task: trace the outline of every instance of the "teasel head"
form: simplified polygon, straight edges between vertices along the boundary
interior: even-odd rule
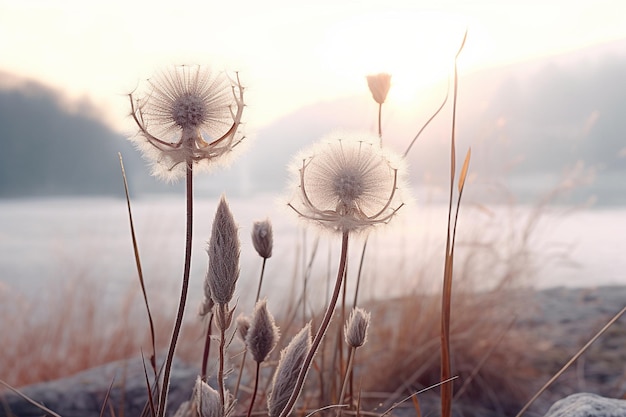
[[[147,81],[145,87],[130,94],[131,115],[138,128],[138,134],[132,139],[136,145],[152,163],[153,174],[168,180],[175,180],[185,175],[187,163],[192,163],[196,172],[226,163],[235,148],[243,138],[239,133],[244,107],[243,89],[237,73],[234,80],[224,73],[216,73],[206,68],[182,65],[169,68]]]
[[[366,231],[377,225],[387,224],[404,204],[401,200],[401,189],[404,171],[401,158],[377,145],[379,138],[367,133],[335,133],[326,137],[316,145],[298,155],[293,166],[295,171],[294,196],[288,205],[302,218],[310,221],[328,230],[340,232],[361,232]]]
[[[305,359],[311,347],[311,324],[309,323],[296,334],[286,348],[281,351],[280,359],[275,371],[270,392],[267,399],[268,413],[270,417],[278,417],[284,409],[292,393]]]
[[[261,258],[267,259],[272,256],[273,244],[273,236],[272,225],[269,219],[262,221],[256,221],[253,225],[252,236],[253,246]]]
[[[246,336],[246,344],[248,349],[251,353],[255,361],[259,363],[264,362],[275,347],[280,337],[278,328],[276,325],[273,317],[267,308],[267,300],[264,299],[257,302],[252,318],[249,329]]]
[[[349,318],[346,322],[344,329],[346,343],[353,348],[358,348],[365,344],[367,340],[367,333],[371,315],[363,309],[357,307],[352,310]]]
[[[373,98],[377,103],[381,105],[385,102],[386,98],[391,86],[391,75],[387,73],[379,73],[374,75],[369,75],[366,77],[367,79],[368,86]]]

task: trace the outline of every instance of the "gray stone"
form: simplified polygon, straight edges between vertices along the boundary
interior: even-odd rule
[[[626,417],[626,400],[608,398],[593,394],[587,393],[576,393],[556,402],[546,413],[545,417]]]
[[[140,358],[111,363],[79,373],[70,377],[20,388],[19,391],[63,417],[99,417],[109,386],[112,387],[105,415],[111,415],[109,406],[115,410],[115,415],[140,416],[148,398],[144,369]],[[173,415],[181,403],[189,399],[198,373],[197,369],[185,365],[174,360],[168,397],[168,414]],[[42,410],[13,394],[0,395],[0,417],[31,417],[46,415]]]

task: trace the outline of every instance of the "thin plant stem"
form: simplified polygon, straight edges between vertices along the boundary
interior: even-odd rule
[[[342,243],[339,267],[333,293],[329,304],[319,328],[315,336],[310,349],[304,361],[292,393],[287,403],[281,413],[279,417],[287,417],[291,412],[302,390],[306,377],[316,353],[332,319],[340,292],[343,280],[344,272],[346,268],[347,260],[349,235],[349,231],[343,231],[342,236]]]
[[[467,36],[466,32],[460,47],[455,57],[454,64],[454,76],[451,137],[450,192],[449,199],[446,247],[444,267],[444,278],[442,294],[441,327],[441,380],[447,380],[451,377],[450,342],[450,324],[452,289],[454,243],[452,233],[452,215],[453,195],[455,175],[455,155],[456,117],[458,85],[458,72],[457,65],[458,57],[464,46]],[[442,417],[450,417],[452,412],[453,384],[446,384],[441,386],[441,412]],[[458,215],[458,205],[456,214]]]
[[[348,362],[344,379],[342,385],[339,398],[338,404],[343,405],[345,395],[348,384],[348,380],[350,379],[353,363],[356,350],[356,347],[351,347],[349,351]],[[343,410],[339,409],[337,413],[337,417],[341,416]]]
[[[218,325],[220,328],[219,358],[218,376],[217,377],[219,387],[220,401],[223,410],[224,409],[225,403],[224,373],[225,351],[225,330],[222,325]],[[227,317],[224,315],[229,314],[227,305],[222,304],[218,304],[217,306],[221,311],[218,313],[223,317]],[[218,324],[222,321],[218,317]]]
[[[251,415],[256,397],[258,388],[259,380],[260,366],[260,362],[256,362],[255,382],[253,391],[248,410],[247,417],[251,417]]]
[[[241,381],[247,355],[247,350],[246,348],[243,352],[238,376],[236,386],[235,384],[234,395],[233,393],[234,398],[237,398],[238,393],[240,386]]]
[[[186,163],[186,234],[185,255],[182,285],[178,309],[174,327],[172,334],[167,357],[164,369],[163,385],[159,399],[159,404],[157,417],[165,416],[166,402],[169,386],[171,369],[175,351],[182,324],[187,297],[191,264],[192,239],[193,223],[193,161],[189,158]]]
[[[379,103],[378,114],[378,134],[380,141],[380,145],[382,148],[382,103]]]
[[[201,373],[202,378],[206,383],[208,363],[208,359],[210,354],[210,346],[212,331],[212,324],[214,317],[214,315],[212,311],[209,316],[205,341],[202,364]]]
[[[260,274],[259,282],[255,300],[255,306],[258,301],[259,301],[262,283],[263,282],[264,274],[267,258],[263,258],[262,266]]]
[[[153,370],[156,386],[158,391],[158,382],[156,362],[156,341],[154,325],[147,294],[143,272],[134,225],[131,207],[128,184],[122,157],[121,153],[118,152],[123,180],[129,220],[131,236],[137,272],[147,313],[149,323],[152,348],[152,354],[150,358],[150,362]]]

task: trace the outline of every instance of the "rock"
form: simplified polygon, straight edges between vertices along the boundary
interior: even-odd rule
[[[148,399],[144,369],[140,358],[111,363],[81,372],[70,377],[20,388],[19,390],[30,398],[42,404],[63,417],[99,417],[109,386],[113,383],[105,415],[110,415],[108,406],[114,407],[115,415],[139,416]],[[198,373],[197,369],[185,365],[174,360],[168,397],[168,411],[173,414],[181,403],[189,399]],[[16,416],[21,417],[32,417],[46,415],[42,410],[14,394],[5,394],[3,399],[0,392],[0,402],[7,406],[0,407],[0,417]]]
[[[608,398],[593,394],[587,393],[576,393],[556,402],[548,411],[544,417],[626,417],[626,400]]]

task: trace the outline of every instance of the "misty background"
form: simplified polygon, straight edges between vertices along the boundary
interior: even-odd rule
[[[626,205],[626,39],[565,54],[467,74],[460,72],[457,120],[457,164],[461,164],[468,147],[472,148],[470,184],[466,187],[469,198],[484,203],[509,201],[532,202],[554,189],[567,190],[558,201],[569,204],[590,202],[597,206]],[[117,152],[122,152],[133,197],[183,192],[183,184],[164,184],[150,177],[146,164],[127,138],[106,125],[98,115],[98,109],[88,102],[69,102],[62,93],[35,81],[20,79],[19,74],[0,73],[0,198],[20,198],[74,196],[103,196],[124,197]],[[335,129],[356,129],[376,131],[376,108],[363,78],[363,94],[315,104],[301,108],[255,131],[245,130],[249,148],[228,169],[197,177],[197,195],[214,196],[223,193],[233,196],[251,196],[261,193],[280,193],[289,181],[287,167],[294,153]],[[424,132],[408,155],[410,183],[418,200],[446,198],[444,190],[448,181],[451,104],[450,99],[444,110]],[[437,108],[446,94],[446,83],[435,86],[411,103],[400,104],[388,103],[383,106],[383,131],[385,144],[402,153],[419,129]],[[245,111],[255,112],[253,105]]]

